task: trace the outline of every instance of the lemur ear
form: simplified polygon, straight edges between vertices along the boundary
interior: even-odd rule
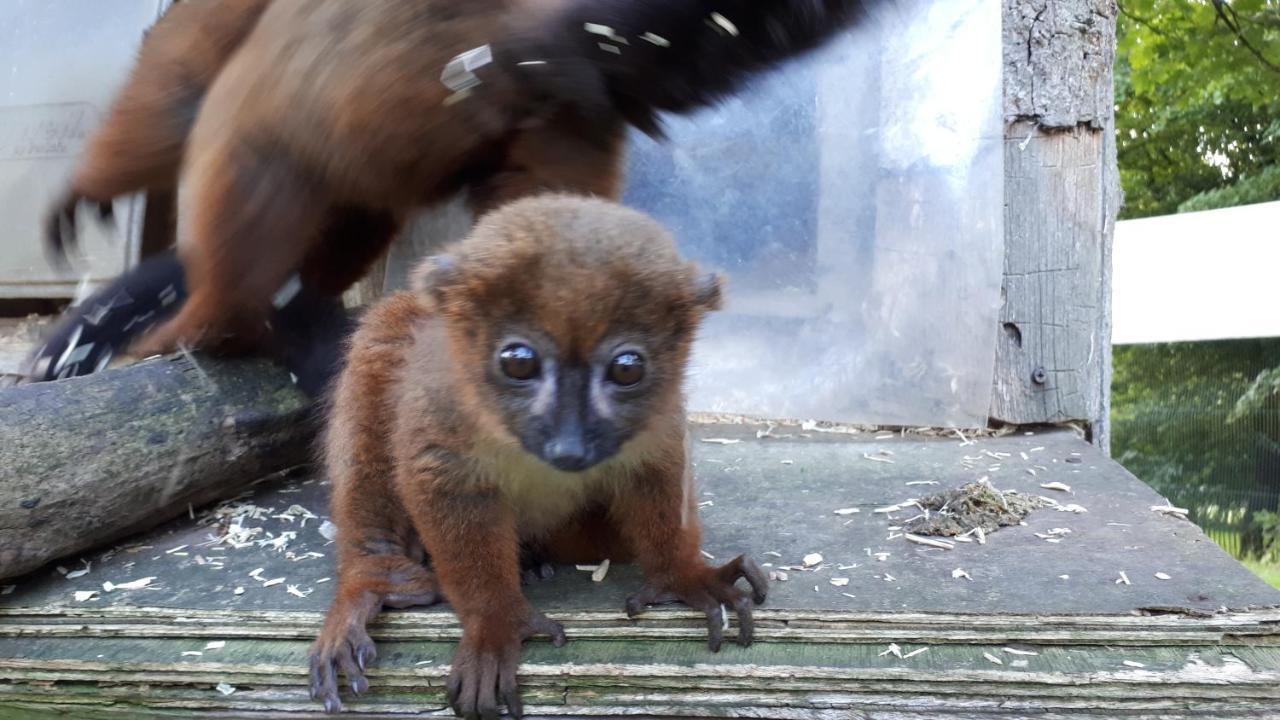
[[[418,264],[411,275],[410,285],[414,291],[425,295],[437,302],[442,302],[449,287],[458,281],[459,275],[457,262],[451,257],[447,255],[438,255],[427,258]]]
[[[718,273],[701,273],[694,278],[694,298],[695,306],[706,312],[718,310],[722,307],[722,293],[723,279]]]

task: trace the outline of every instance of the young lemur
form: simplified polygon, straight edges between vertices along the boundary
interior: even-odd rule
[[[692,112],[734,91],[746,77],[823,43],[882,0],[186,0],[169,11],[147,36],[129,81],[89,144],[67,191],[47,224],[55,258],[74,240],[77,211],[85,204],[105,213],[113,197],[144,190],[155,196],[177,193],[177,257],[164,253],[73,310],[33,360],[36,380],[91,372],[135,341],[134,353],[150,354],[185,347],[258,349],[289,321],[272,306],[290,306],[303,326],[313,304],[330,302],[361,277],[386,248],[410,212],[465,190],[477,215],[513,199],[550,189],[618,198],[626,125],[660,136],[658,112]],[[278,292],[296,275],[303,291],[292,298]]]
[[[333,398],[324,458],[333,486],[332,516],[338,527],[336,598],[311,653],[312,694],[330,711],[339,710],[338,670],[357,694],[368,687],[363,671],[375,653],[365,625],[380,608],[450,601],[464,628],[447,684],[448,701],[461,716],[496,718],[500,699],[517,718],[521,708],[515,675],[522,640],[538,633],[564,643],[563,628],[530,606],[521,593],[519,559],[523,547],[552,562],[637,561],[646,575],[646,585],[625,604],[630,615],[649,604],[679,601],[706,612],[712,651],[722,643],[723,604],[738,615],[740,645],[752,643],[752,604],[765,601],[768,581],[755,561],[743,555],[721,567],[708,566],[700,553],[700,528],[686,446],[683,383],[691,342],[703,316],[720,305],[719,280],[680,258],[669,235],[652,218],[604,200],[550,194],[515,202],[481,218],[469,237],[418,268],[414,291],[395,294],[376,304],[361,320]],[[751,590],[734,585],[744,577]]]

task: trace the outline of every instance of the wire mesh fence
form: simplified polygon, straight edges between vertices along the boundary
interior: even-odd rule
[[[1256,392],[1265,372],[1280,365],[1280,338],[1123,346],[1115,348],[1112,415],[1114,456],[1137,476],[1152,485],[1173,504],[1190,509],[1190,517],[1218,544],[1239,559],[1258,558],[1280,549],[1280,540],[1265,525],[1266,514],[1280,512],[1280,397],[1274,392]]]

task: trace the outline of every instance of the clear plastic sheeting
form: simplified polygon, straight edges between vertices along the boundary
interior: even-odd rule
[[[156,21],[169,0],[3,0],[0,4],[0,210],[4,231],[0,236],[0,297],[29,296],[41,297],[66,295],[82,280],[102,280],[119,273],[125,265],[129,239],[136,237],[141,220],[141,203],[130,199],[115,202],[116,223],[112,229],[99,224],[87,210],[80,217],[81,258],[71,273],[57,273],[47,261],[42,246],[45,215],[58,198],[91,133],[97,128],[132,66],[145,30]]]
[[[695,350],[691,410],[876,424],[974,427],[986,424],[990,399],[1003,257],[1003,187],[1001,95],[1001,13],[999,0],[896,0],[871,23],[817,53],[765,77],[719,108],[668,121],[669,143],[656,143],[637,134],[632,145],[625,202],[648,212],[672,228],[687,255],[728,277],[726,310],[711,317]]]

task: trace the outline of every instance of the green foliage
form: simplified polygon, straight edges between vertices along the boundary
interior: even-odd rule
[[[1257,413],[1261,411],[1280,394],[1280,366],[1261,371],[1246,391],[1238,400],[1230,417],[1230,421],[1236,421],[1240,419]]]
[[[1242,177],[1234,183],[1228,186],[1202,192],[1181,203],[1177,208],[1178,212],[1192,212],[1230,207],[1270,201],[1280,199],[1280,163],[1265,168],[1259,173]]]
[[[1260,509],[1253,514],[1252,522],[1261,539],[1260,544],[1259,560],[1272,563],[1280,562],[1280,513]]]
[[[1260,176],[1263,169],[1280,164],[1280,0],[1235,0],[1228,2],[1173,0],[1121,0],[1118,27],[1118,52],[1115,76],[1117,140],[1121,179],[1125,194],[1124,218],[1173,213],[1193,196],[1233,185],[1242,178]],[[1260,184],[1239,193],[1257,200],[1280,199],[1280,186],[1257,180]]]
[[[1250,396],[1250,388],[1264,387],[1280,357],[1280,338],[1126,346],[1113,349],[1112,453],[1123,465],[1174,503],[1191,509],[1193,518],[1217,541],[1245,558],[1263,553],[1263,529],[1252,521],[1258,511],[1280,512],[1280,395],[1259,391]],[[1241,397],[1257,398],[1242,404]]]

